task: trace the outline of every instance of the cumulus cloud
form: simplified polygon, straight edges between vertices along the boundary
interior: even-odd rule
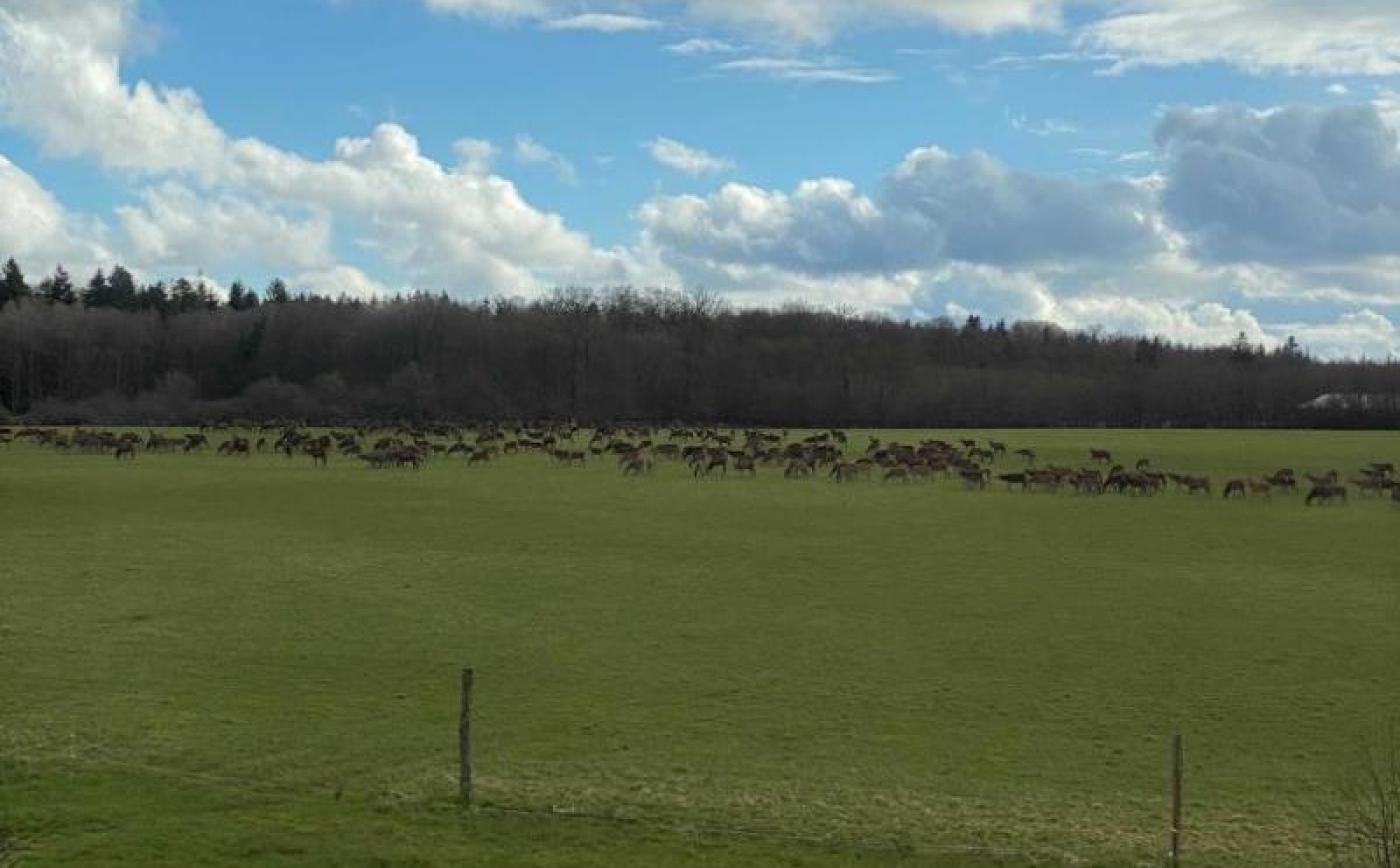
[[[472,138],[463,138],[453,143],[453,151],[459,161],[458,165],[461,170],[480,174],[489,172],[499,152],[497,147],[490,141]]]
[[[204,196],[177,182],[168,182],[141,192],[142,205],[119,207],[116,212],[125,237],[125,249],[134,261],[148,267],[176,267],[194,271],[232,264],[254,258],[272,267],[310,268],[330,263],[331,222],[324,214],[298,220],[276,210],[233,195]]]
[[[959,157],[933,147],[913,150],[891,174],[876,196],[861,193],[849,180],[831,178],[804,181],[791,194],[732,182],[710,196],[661,197],[647,203],[637,212],[650,241],[666,256],[746,264],[767,264],[812,274],[865,273],[934,267],[951,260],[1005,264],[1092,259],[1119,260],[1147,256],[1164,245],[1149,214],[1154,207],[1148,190],[1121,181],[1086,183],[1012,170],[988,155],[976,152]]]
[[[47,267],[60,262],[76,267],[88,267],[109,261],[111,256],[103,242],[104,228],[96,222],[83,220],[65,210],[55,198],[35,179],[4,156],[0,154],[0,253]]]
[[[1172,223],[1187,234],[1198,254],[1214,260],[1284,263],[1328,262],[1400,252],[1400,145],[1395,131],[1385,124],[1374,105],[1324,107],[1296,106],[1260,112],[1241,107],[1179,108],[1169,111],[1159,123],[1155,138],[1166,157],[1163,203]]]
[[[188,90],[163,88],[141,81],[129,85],[120,80],[119,51],[126,47],[134,19],[134,4],[128,0],[82,3],[47,0],[19,0],[0,8],[0,113],[8,123],[35,132],[49,153],[61,156],[96,155],[107,167],[147,171],[208,171],[225,143],[223,134],[206,115],[196,94]]]
[[[1296,337],[1301,344],[1314,354],[1327,358],[1355,357],[1360,356],[1380,360],[1400,358],[1400,329],[1387,317],[1368,308],[1343,314],[1331,323],[1303,323],[1281,324],[1274,329],[1276,333],[1286,332]]]
[[[0,121],[30,133],[49,153],[91,157],[103,166],[160,178],[140,204],[118,212],[131,251],[157,264],[222,256],[238,247],[270,265],[325,269],[331,228],[342,225],[354,234],[354,241],[417,280],[477,293],[534,291],[553,282],[639,283],[650,271],[626,250],[598,250],[559,217],[531,206],[510,181],[488,173],[494,147],[465,139],[455,148],[460,164],[449,168],[423,155],[415,137],[398,125],[384,123],[367,136],[341,139],[328,159],[311,160],[256,139],[232,139],[208,116],[194,92],[122,81],[121,58],[136,24],[131,0],[15,0],[0,8]],[[573,168],[527,137],[517,142],[516,156],[526,161],[541,161],[568,177]],[[6,205],[65,222],[55,202],[30,190]],[[11,250],[93,247],[49,232],[43,246],[31,238],[12,244]],[[25,187],[14,170],[5,179],[18,189]],[[319,215],[293,219],[288,214]]]
[[[389,288],[371,278],[359,269],[344,264],[328,268],[303,272],[292,277],[287,283],[293,292],[303,292],[333,298],[345,296],[366,301],[390,295]]]
[[[651,156],[657,163],[687,174],[700,175],[728,171],[734,167],[733,161],[718,157],[698,148],[694,148],[676,140],[664,137],[658,137],[645,144]]]

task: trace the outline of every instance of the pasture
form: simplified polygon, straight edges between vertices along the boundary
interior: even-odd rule
[[[420,470],[374,470],[353,459],[197,454],[62,454],[24,442],[0,447],[0,822],[29,863],[660,865],[1155,865],[1166,847],[1168,740],[1174,731],[1187,738],[1186,865],[1249,866],[1319,865],[1312,818],[1364,743],[1400,712],[1400,506],[1354,493],[1346,505],[1304,507],[1301,494],[1223,500],[1224,479],[1400,460],[1395,433],[1089,431],[879,432],[882,438],[989,437],[1036,449],[1041,460],[1086,465],[1089,447],[1216,479],[1213,495],[1087,496],[970,489],[951,479],[897,483],[784,478],[780,467],[698,481],[679,462],[627,479],[610,456],[571,467],[528,453],[477,465],[439,455]],[[477,809],[455,806],[457,673],[464,664],[476,668]],[[869,433],[851,432],[853,455]]]

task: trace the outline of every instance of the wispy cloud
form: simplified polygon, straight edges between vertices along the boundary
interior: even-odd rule
[[[699,55],[739,53],[747,49],[743,46],[717,39],[696,37],[665,46],[664,50],[674,54],[692,56]]]
[[[1029,118],[1025,115],[1008,113],[1006,118],[1014,130],[1040,137],[1047,137],[1059,135],[1070,135],[1080,132],[1078,127],[1066,121],[1053,118],[1036,121]]]
[[[567,184],[576,184],[578,180],[577,171],[570,161],[539,142],[527,134],[520,134],[515,138],[514,156],[517,162],[528,165],[540,165],[552,169],[560,180]]]
[[[585,13],[569,17],[550,20],[543,23],[543,29],[561,31],[587,31],[603,33],[617,33],[653,30],[662,28],[664,24],[660,20],[638,16],[607,13]]]
[[[713,155],[701,149],[689,146],[672,138],[658,137],[644,144],[650,154],[657,163],[691,175],[699,175],[727,171],[735,166],[731,160]]]
[[[723,73],[761,76],[787,81],[820,83],[825,82],[863,84],[878,84],[895,80],[897,76],[889,70],[854,65],[840,58],[805,59],[780,57],[754,57],[724,62],[713,67],[718,72]]]

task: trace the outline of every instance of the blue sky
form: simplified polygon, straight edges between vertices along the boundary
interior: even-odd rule
[[[793,301],[913,317],[981,315],[1166,335],[1187,342],[1222,341],[1241,331],[1268,344],[1294,333],[1321,355],[1399,355],[1400,252],[1400,13],[1389,0],[1000,0],[250,0],[220,4],[175,0],[3,0],[0,12],[0,249],[37,275],[61,261],[77,272],[122,261],[149,278],[201,273],[217,284],[283,276],[302,289],[367,295],[423,286],[463,297],[538,294],[560,284],[704,287],[742,305]]]

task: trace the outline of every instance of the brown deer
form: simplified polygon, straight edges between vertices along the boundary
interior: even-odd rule
[[[1305,498],[1305,505],[1311,505],[1315,502],[1323,504],[1338,502],[1347,503],[1347,489],[1344,485],[1334,484],[1314,486]]]

